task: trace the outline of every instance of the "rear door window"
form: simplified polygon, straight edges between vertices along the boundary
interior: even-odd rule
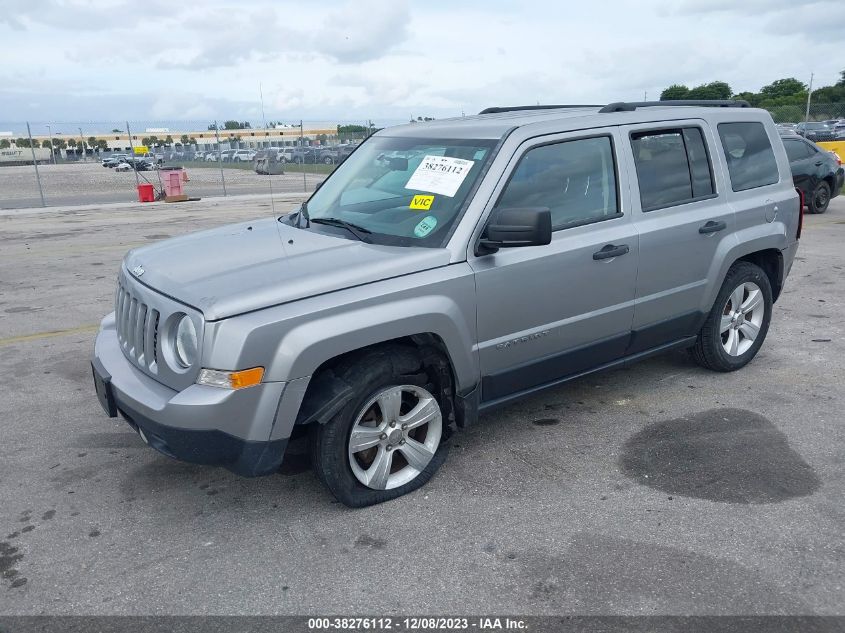
[[[784,145],[790,162],[795,162],[806,158],[809,156],[808,147],[804,142],[797,140],[785,140]]]
[[[779,179],[778,167],[772,147],[763,124],[758,122],[737,122],[718,124],[718,131],[724,150],[733,191],[742,191],[777,183]]]
[[[715,195],[710,160],[701,130],[698,126],[672,129],[651,130],[631,133],[631,140],[640,192],[642,211],[650,211],[707,198]]]

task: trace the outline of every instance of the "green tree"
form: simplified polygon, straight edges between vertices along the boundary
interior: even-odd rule
[[[183,145],[188,145],[190,141],[189,142],[189,138],[187,134],[182,134],[180,138],[180,143]]]
[[[761,100],[759,94],[749,91],[741,92],[734,95],[736,99],[748,101],[751,106],[756,107]]]
[[[88,147],[94,148],[97,144],[97,139],[93,136],[89,136],[87,139],[87,143]]]
[[[806,96],[806,85],[795,78],[779,79],[761,88],[760,95],[765,99],[775,99],[783,97],[791,97],[802,93]]]
[[[109,146],[107,141],[103,139],[100,139],[96,141],[96,147],[97,151],[105,151],[109,149]]]
[[[692,99],[730,99],[732,92],[730,87],[727,83],[720,81],[715,81],[709,83],[700,85],[693,88],[688,92],[687,98]]]
[[[68,146],[75,149],[78,145],[78,141],[74,138],[70,138],[69,140],[68,138],[67,144]]]
[[[661,92],[660,99],[661,101],[670,100],[682,100],[688,98],[689,90],[688,86],[677,84],[673,84]]]
[[[173,144],[173,139],[171,135],[169,134],[168,134],[165,139],[164,142],[165,144],[169,145]]]
[[[5,138],[1,139],[0,140],[0,149],[6,149],[11,147],[11,144],[9,140]]]
[[[194,137],[190,137],[189,142],[192,145],[196,146],[198,143],[196,138]]]
[[[224,122],[223,129],[228,130],[247,129],[251,129],[251,125],[248,121],[240,122],[233,120],[228,120]]]
[[[67,148],[68,143],[64,139],[58,138],[53,138],[53,145],[54,149],[58,150],[62,150]]]

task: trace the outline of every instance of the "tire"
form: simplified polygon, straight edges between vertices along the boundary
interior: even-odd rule
[[[426,484],[445,460],[448,452],[449,421],[445,412],[453,409],[442,405],[449,396],[452,387],[439,385],[424,369],[418,356],[406,347],[390,346],[368,352],[363,356],[346,361],[333,368],[335,375],[351,386],[355,394],[327,423],[312,423],[310,442],[312,461],[318,477],[340,502],[350,507],[364,507],[391,500],[411,492]],[[392,430],[378,397],[383,393],[388,402],[394,402],[405,419],[411,411],[431,412],[433,403],[439,415],[439,430],[436,417],[414,429],[402,431],[401,416]],[[412,441],[426,448],[427,464],[416,470],[405,458],[406,454],[414,455]],[[383,464],[386,455],[388,468],[384,486],[371,487],[362,483],[369,473],[378,480],[376,462]],[[349,444],[353,429],[363,438],[376,443],[354,455]],[[390,399],[391,393],[401,388],[401,399]],[[418,394],[429,394],[433,399],[417,399]]]
[[[691,351],[692,358],[700,365],[711,370],[723,372],[735,371],[743,367],[753,359],[764,342],[770,323],[773,301],[769,279],[761,268],[749,262],[739,261],[732,265]],[[746,307],[741,316],[735,314],[734,302]],[[756,327],[756,333],[750,339],[748,334],[753,334]],[[753,297],[757,297],[758,302],[754,303]],[[759,291],[759,295],[755,295],[755,289]]]
[[[323,159],[323,163],[327,165],[332,165],[334,161],[333,160],[331,157],[326,157]]]
[[[831,189],[829,184],[825,181],[822,181],[817,184],[810,197],[807,204],[809,212],[815,214],[823,214],[827,210],[831,196]]]

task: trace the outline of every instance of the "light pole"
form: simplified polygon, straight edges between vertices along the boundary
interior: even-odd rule
[[[47,130],[48,128],[48,133],[50,142],[51,156],[53,164],[55,165],[56,163],[55,155],[54,150],[52,132],[50,124],[46,124]]]
[[[87,162],[87,160],[83,133],[80,126],[78,129],[80,134],[81,146],[82,148],[83,162]]]
[[[808,89],[808,94],[806,107],[805,118],[805,122],[809,122],[810,108],[811,100],[812,88],[814,73],[811,73],[810,81]]]

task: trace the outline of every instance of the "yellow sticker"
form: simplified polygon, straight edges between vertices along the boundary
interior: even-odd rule
[[[434,195],[415,195],[409,205],[410,209],[419,210],[429,210],[434,200]]]

